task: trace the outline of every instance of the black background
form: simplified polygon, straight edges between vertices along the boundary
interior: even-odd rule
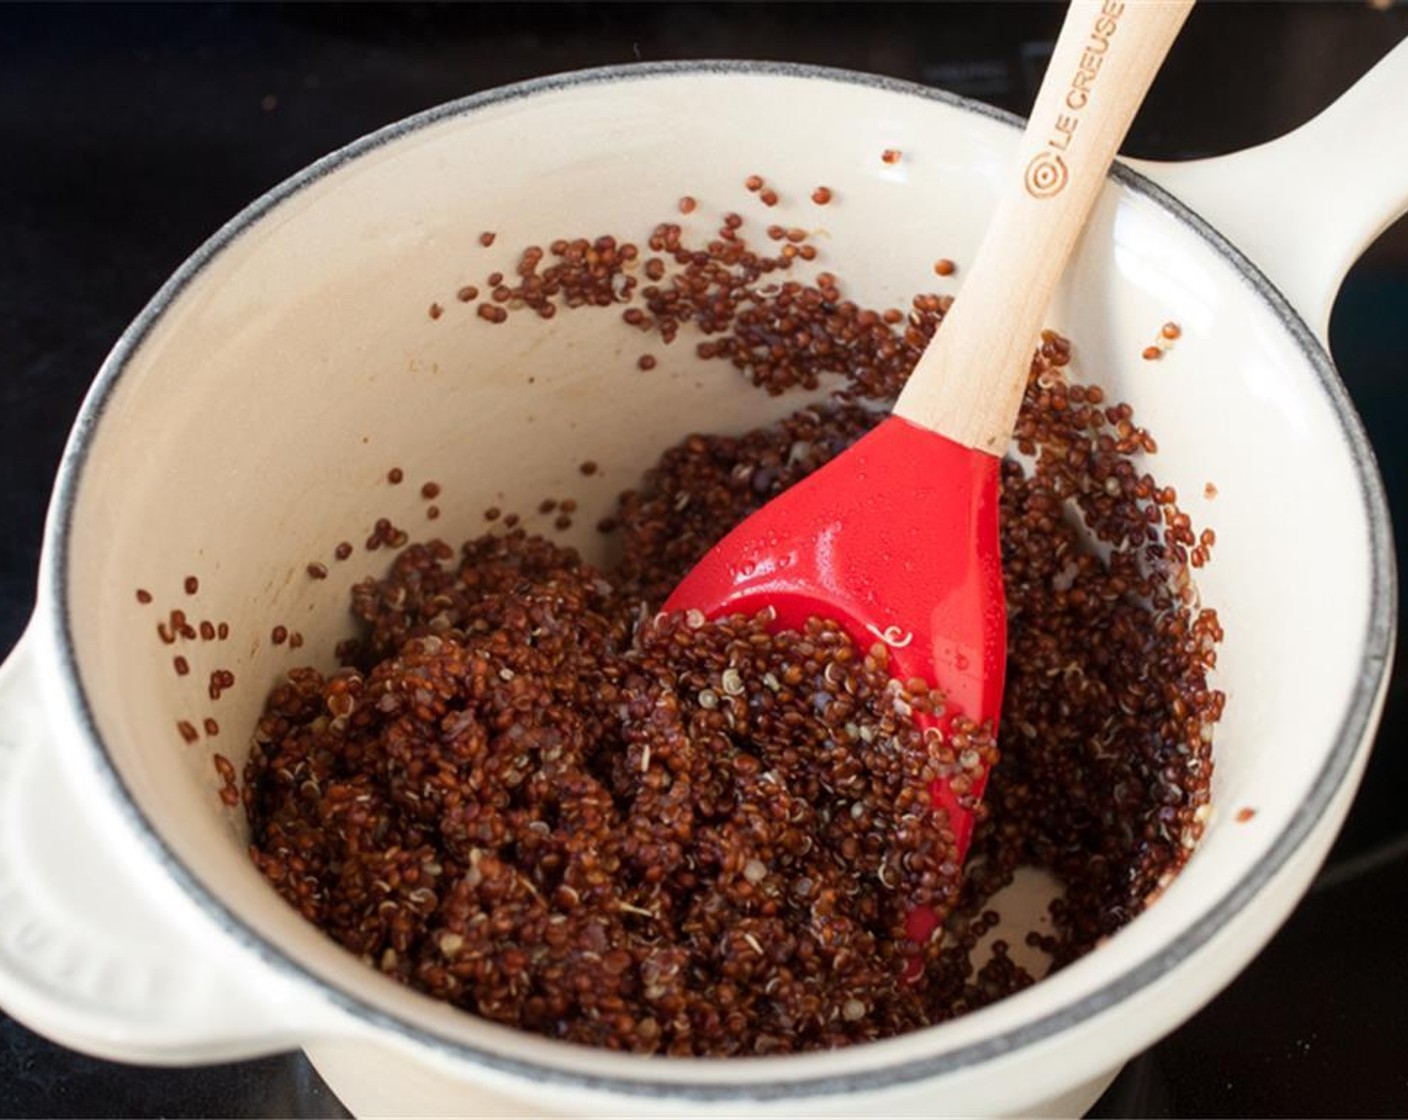
[[[1053,4],[797,4],[536,4],[356,6],[43,6],[0,9],[0,654],[17,640],[32,607],[41,525],[59,454],[85,388],[120,331],[183,258],[241,206],[315,158],[401,116],[505,82],[581,67],[644,60],[717,57],[794,60],[878,72],[947,88],[1026,114],[1063,11]],[[1177,1116],[1401,1115],[1408,1111],[1408,1070],[1401,1033],[1408,1004],[1408,822],[1403,813],[1408,702],[1403,671],[1396,672],[1366,782],[1325,872],[1275,942],[1233,986],[1178,1032],[1130,1065],[1096,1108],[1100,1115]],[[1309,118],[1408,33],[1408,7],[1367,4],[1231,4],[1206,0],[1195,12],[1126,143],[1127,155],[1173,159],[1218,154],[1270,139]],[[342,1116],[342,1110],[299,1055],[197,1070],[141,1070],[77,1056],[41,1040],[0,1013],[0,1116]],[[1333,350],[1380,457],[1399,533],[1408,523],[1408,360],[1408,221],[1399,221],[1350,273],[1332,321]]]

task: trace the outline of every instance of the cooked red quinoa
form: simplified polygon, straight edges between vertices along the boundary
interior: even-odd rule
[[[685,320],[705,331],[700,356],[725,359],[772,393],[844,373],[849,397],[739,437],[693,435],[667,452],[609,520],[622,531],[622,561],[601,573],[564,548],[506,525],[455,550],[440,540],[403,548],[386,578],[357,584],[351,599],[363,633],[332,676],[297,668],[269,698],[245,776],[254,861],[290,904],[380,971],[478,1015],[554,1037],[643,1053],[735,1055],[830,1047],[899,1033],[983,1006],[1034,981],[1000,946],[976,971],[969,951],[997,920],[986,903],[1021,864],[1046,868],[1066,885],[1049,936],[1029,936],[1061,966],[1125,924],[1169,883],[1201,833],[1211,774],[1211,732],[1224,700],[1206,681],[1221,634],[1215,613],[1197,606],[1188,564],[1206,561],[1212,538],[1196,536],[1172,493],[1135,464],[1156,445],[1126,407],[1066,378],[1070,344],[1044,334],[1003,475],[1002,522],[1010,655],[998,762],[964,876],[953,863],[950,836],[923,794],[928,776],[995,754],[989,737],[967,724],[944,744],[919,736],[909,715],[940,703],[938,695],[888,679],[882,648],[859,650],[832,625],[816,620],[804,633],[769,634],[765,620],[653,614],[678,579],[730,526],[857,440],[881,415],[858,401],[892,398],[949,304],[946,297],[916,295],[910,313],[867,311],[842,298],[835,276],[757,286],[772,268],[736,238],[691,251],[668,224],[650,242],[675,260],[673,280],[641,290],[647,314],[626,322],[670,342]],[[603,240],[554,243],[554,292],[595,290],[632,247]],[[906,916],[919,904],[947,915],[941,934],[916,947],[906,938]],[[925,966],[916,983],[901,978],[916,952]],[[587,244],[612,258],[587,266]]]

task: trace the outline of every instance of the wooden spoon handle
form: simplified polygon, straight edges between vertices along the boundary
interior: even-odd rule
[[[1021,142],[1015,170],[956,300],[897,401],[894,413],[966,446],[998,456],[1004,454],[1021,402],[1035,342],[1055,289],[1117,151],[1159,67],[1193,4],[1188,0],[1073,0]]]

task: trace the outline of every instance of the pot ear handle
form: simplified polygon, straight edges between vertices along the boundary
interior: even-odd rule
[[[1408,41],[1402,42],[1320,115],[1279,139],[1222,157],[1175,163],[1130,160],[1126,163],[1190,206],[1242,251],[1286,297],[1323,344],[1327,342],[1331,309],[1346,272],[1368,245],[1408,208]]]
[[[30,1028],[70,1048],[110,1059],[156,1064],[193,1063],[242,1058],[296,1048],[306,1036],[306,996],[297,1016],[285,984],[216,928],[153,863],[128,824],[86,786],[77,752],[65,750],[46,717],[42,698],[43,636],[34,624],[0,669],[0,1008]]]

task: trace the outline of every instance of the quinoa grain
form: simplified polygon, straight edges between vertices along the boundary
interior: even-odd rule
[[[773,395],[845,377],[839,397],[742,436],[692,435],[668,451],[598,528],[619,533],[620,562],[607,573],[503,517],[504,530],[452,547],[379,528],[376,539],[400,550],[385,578],[355,584],[350,601],[362,632],[333,673],[295,667],[267,699],[244,776],[254,862],[280,895],[346,947],[404,983],[494,1021],[581,1043],[649,1053],[739,1055],[832,1047],[909,1031],[990,1003],[1033,982],[1000,942],[976,969],[968,955],[997,921],[987,902],[1024,864],[1047,869],[1067,887],[1034,943],[1061,966],[1083,955],[1146,907],[1187,859],[1208,816],[1212,733],[1225,699],[1206,683],[1222,633],[1215,612],[1192,605],[1188,561],[1215,542],[1134,459],[1157,449],[1130,409],[1069,376],[1070,342],[1044,331],[1002,476],[1001,517],[1010,650],[1001,739],[957,717],[945,735],[921,736],[912,718],[943,703],[935,689],[890,678],[883,644],[860,649],[835,625],[815,618],[799,631],[773,631],[768,617],[655,614],[680,576],[735,523],[842,452],[871,428],[949,309],[951,297],[919,292],[907,310],[869,311],[846,298],[836,275],[783,281],[791,257],[758,255],[727,218],[718,240],[695,250],[669,222],[651,233],[641,316],[625,323],[670,343],[687,323],[703,335],[697,349]],[[618,300],[623,247],[601,238],[553,242],[557,307],[602,306]],[[939,777],[956,789],[985,767],[993,770],[966,869],[958,866],[944,815],[932,812],[927,785]],[[1072,522],[1079,519],[1110,553],[1095,552]]]

